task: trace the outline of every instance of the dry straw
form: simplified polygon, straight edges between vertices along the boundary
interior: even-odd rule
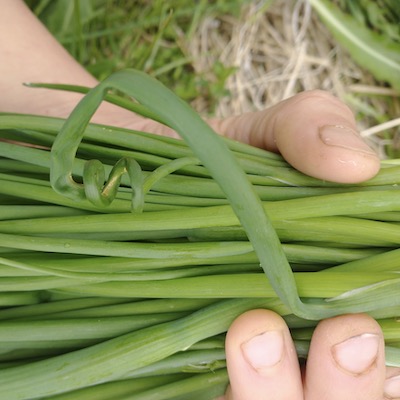
[[[353,61],[351,57],[335,40],[316,14],[307,0],[288,1],[277,0],[253,2],[244,8],[239,18],[228,16],[210,16],[204,19],[192,41],[186,48],[193,60],[193,67],[200,72],[211,71],[216,62],[220,62],[227,66],[234,66],[236,70],[227,81],[227,88],[231,94],[219,102],[216,110],[217,116],[224,117],[249,111],[263,109],[304,90],[322,89],[333,93],[349,105],[357,115],[359,128],[378,151],[382,158],[386,157],[384,147],[388,144],[396,146],[396,129],[400,124],[398,118],[400,107],[400,100],[395,91],[384,84],[375,80],[373,76]],[[205,113],[208,107],[207,100],[201,97],[193,103],[198,112]],[[383,131],[389,132],[390,139],[377,134]],[[368,129],[387,121],[391,122],[378,128]]]

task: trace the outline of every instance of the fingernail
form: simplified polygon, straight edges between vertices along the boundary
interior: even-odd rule
[[[368,333],[352,337],[344,341],[333,346],[332,350],[333,356],[337,364],[344,370],[352,374],[359,375],[369,370],[376,361],[378,355],[380,340],[380,336],[375,334]]]
[[[385,383],[384,390],[386,398],[391,399],[399,399],[400,397],[400,375],[399,375],[387,379]]]
[[[319,131],[319,136],[323,143],[329,146],[340,147],[352,151],[364,153],[368,155],[372,155],[376,156],[376,153],[370,148],[356,131],[350,128],[340,125],[326,125],[321,127]]]
[[[276,365],[282,360],[284,352],[284,342],[283,333],[280,331],[267,331],[252,338],[242,344],[241,347],[243,355],[246,360],[253,368],[259,372],[270,369]]]

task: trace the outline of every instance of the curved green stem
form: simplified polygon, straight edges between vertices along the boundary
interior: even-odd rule
[[[88,93],[77,106],[59,133],[52,147],[51,182],[55,190],[78,201],[85,199],[85,190],[82,184],[75,182],[72,176],[72,172],[75,155],[90,119],[110,89],[116,89],[134,98],[148,110],[157,114],[159,120],[179,133],[188,144],[195,155],[209,171],[226,195],[248,236],[260,260],[262,266],[274,289],[279,296],[297,315],[312,319],[320,319],[333,314],[322,304],[304,304],[300,299],[292,271],[284,253],[278,237],[262,206],[261,202],[255,191],[238,162],[225,143],[188,105],[160,83],[142,72],[131,70],[125,70],[113,74]]]

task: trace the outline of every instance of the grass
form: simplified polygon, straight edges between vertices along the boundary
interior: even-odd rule
[[[218,62],[207,71],[199,71],[195,68],[193,57],[189,50],[190,44],[202,20],[229,12],[233,17],[237,17],[245,0],[224,1],[226,0],[189,2],[184,0],[154,1],[143,0],[132,2],[104,0],[69,1],[61,0],[50,1],[44,0],[26,1],[54,35],[71,53],[75,58],[100,80],[118,70],[128,67],[138,69],[154,76],[172,89],[182,98],[189,102],[201,96],[207,99],[211,104],[215,104],[219,97],[226,95],[224,85],[226,78],[235,70]]]
[[[339,0],[338,3],[343,10],[350,14],[358,21],[374,31],[386,36],[388,42],[400,43],[400,28],[399,24],[400,18],[400,4],[395,0],[380,0],[376,1],[366,0],[355,2],[351,0]]]
[[[369,85],[363,88],[358,81],[358,95],[364,91],[364,98],[362,104],[359,97],[349,96],[353,89],[349,88],[346,98],[350,104],[361,110],[356,114],[365,114],[381,126],[364,130],[363,135],[376,143],[382,150],[382,155],[391,158],[398,156],[398,140],[396,140],[396,130],[392,130],[392,134],[390,138],[390,126],[396,128],[398,135],[400,122],[398,117],[400,85],[398,77],[400,76],[400,8],[397,2],[390,0],[382,0],[378,1],[364,0],[357,2],[346,0],[337,1],[325,0],[310,0],[312,6],[341,48],[345,49],[347,55],[366,71],[365,76],[371,75],[373,79]],[[392,96],[384,97],[385,91],[387,96],[392,91]],[[373,100],[374,107],[368,106]],[[375,101],[377,96],[380,101]]]

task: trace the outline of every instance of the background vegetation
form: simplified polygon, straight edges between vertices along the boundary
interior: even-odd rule
[[[211,101],[226,93],[223,88],[225,80],[233,70],[219,63],[214,66],[212,72],[215,78],[211,83],[204,74],[196,72],[188,49],[201,21],[208,17],[228,14],[237,17],[245,0],[188,1],[184,0],[137,0],[133,1],[119,0],[53,0],[35,0],[27,2],[38,16],[55,36],[71,53],[75,58],[100,80],[119,69],[131,67],[145,71],[161,80],[183,98],[190,101],[202,94]]]
[[[236,0],[189,1],[185,0],[50,0],[25,0],[30,7],[56,37],[72,54],[75,58],[100,80],[117,70],[128,67],[140,69],[158,78],[201,113],[223,116],[266,107],[300,91],[318,88],[331,91],[352,107],[357,117],[361,129],[383,157],[398,157],[400,102],[395,69],[391,79],[384,79],[380,63],[364,54],[358,55],[348,46],[350,39],[337,37],[332,21],[346,21],[348,33],[361,28],[359,39],[370,46],[370,34],[374,35],[379,57],[384,57],[400,69],[400,3],[396,0],[295,0],[291,1],[273,0],[256,1]],[[308,3],[328,3],[332,14],[327,22]],[[349,19],[342,19],[342,12]],[[373,127],[387,123],[381,128]]]

